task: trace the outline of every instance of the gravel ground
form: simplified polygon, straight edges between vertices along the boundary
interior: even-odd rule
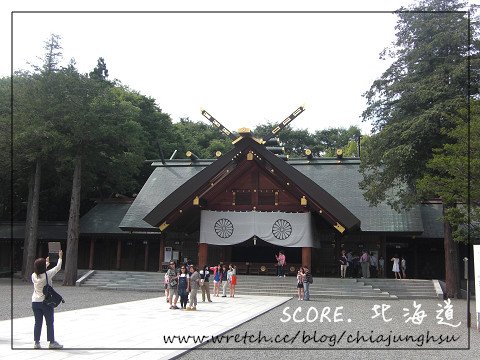
[[[412,300],[387,301],[377,300],[352,300],[330,299],[303,302],[294,299],[224,334],[232,339],[238,334],[240,343],[218,344],[209,343],[187,353],[181,358],[194,360],[209,359],[219,357],[241,359],[304,359],[308,358],[323,359],[403,359],[480,359],[480,333],[475,330],[475,320],[471,332],[471,350],[453,350],[457,348],[468,348],[468,331],[466,327],[466,300],[452,300],[454,320],[448,322],[455,324],[461,321],[461,325],[456,328],[438,324],[437,316],[438,304],[444,302],[430,299],[418,301],[427,315],[420,325],[405,323],[404,308],[409,308],[412,315],[414,311]],[[386,347],[386,342],[355,342],[349,343],[345,341],[350,333],[355,340],[358,331],[367,338],[372,334],[375,340],[382,334],[386,340],[391,335],[412,335],[417,340],[423,334],[425,340],[428,330],[429,335],[440,336],[455,335],[459,340],[446,344],[425,344],[417,346],[421,342],[397,343]],[[334,311],[335,307],[343,306],[343,322],[320,322],[320,321],[296,323],[292,320],[284,323],[279,319],[288,319],[284,312],[289,306],[287,313],[292,314],[299,306],[303,308],[298,319],[304,318],[308,309],[313,306],[320,315],[323,308],[329,307]],[[293,337],[299,330],[300,333],[294,343],[263,344],[243,342],[244,333],[256,336],[251,340],[257,340],[260,329],[267,339],[279,335],[283,338],[287,334]],[[381,305],[383,303],[392,307],[385,312],[385,319],[394,318],[389,322],[385,322],[381,316],[371,319],[376,314],[372,309],[375,304]],[[318,342],[311,341],[304,344],[302,338],[305,330],[305,335],[312,335],[316,330]],[[343,341],[335,346],[328,346],[334,335],[337,341],[345,330]],[[321,342],[321,334],[329,335],[329,338]],[[314,320],[315,311],[311,310],[309,319]],[[440,350],[427,350],[431,346],[443,349]],[[474,302],[471,302],[471,310],[475,311]],[[224,348],[239,348],[234,350],[228,350]],[[338,350],[345,347],[350,350]],[[368,348],[377,348],[369,351]]]
[[[125,302],[140,300],[164,296],[164,293],[146,292],[120,291],[111,291],[99,290],[89,287],[71,287],[63,286],[59,283],[54,281],[53,285],[57,292],[61,294],[65,300],[54,312],[59,312]],[[13,290],[13,318],[33,316],[31,305],[31,298],[33,291],[33,285],[25,282],[19,279],[14,279],[13,288],[11,285],[11,280],[7,278],[0,278],[0,295],[2,300],[0,303],[0,321],[11,319],[11,310],[12,288]]]
[[[460,326],[456,328],[438,324],[436,317],[439,303],[443,305],[443,301],[430,299],[418,301],[427,315],[421,324],[405,323],[404,308],[410,309],[410,315],[414,313],[413,301],[325,299],[303,302],[293,299],[286,303],[224,334],[230,337],[230,342],[219,344],[208,343],[181,356],[182,359],[209,360],[219,357],[241,359],[275,359],[308,358],[321,359],[326,358],[330,360],[351,358],[360,359],[463,359],[480,359],[480,333],[475,328],[475,302],[471,302],[472,319],[473,325],[470,338],[471,350],[454,350],[468,347],[468,332],[466,326],[466,300],[452,300],[454,319],[448,322],[455,324],[461,322]],[[159,293],[121,291],[103,291],[85,287],[64,287],[54,282],[54,287],[65,297],[66,303],[59,306],[55,311],[64,311],[164,296]],[[32,285],[14,278],[13,287],[13,308],[14,318],[32,316],[31,303]],[[11,309],[11,286],[10,279],[0,279],[0,293],[4,300],[0,304],[0,320],[10,319]],[[389,347],[378,339],[379,334],[386,339],[395,335],[411,335],[416,342],[392,343]],[[283,323],[281,319],[287,319],[286,312],[291,316],[298,307],[302,308],[298,318],[303,319],[310,307],[309,319],[313,321],[317,310],[319,315],[315,321],[297,323],[292,320]],[[454,336],[459,339],[453,342],[440,344],[425,343],[426,335],[441,336]],[[376,314],[372,309],[375,304],[392,306],[385,313],[386,319],[393,318],[390,322],[384,321],[381,316],[371,319]],[[348,336],[354,340],[357,336],[357,331],[367,339],[372,335],[377,342],[347,342]],[[287,335],[291,338],[295,336],[300,331],[294,342],[269,343],[269,339],[278,336],[281,340]],[[332,321],[319,321],[322,309],[330,307],[331,312],[328,316]],[[333,322],[333,314],[335,307],[342,307],[341,322]],[[316,332],[318,341],[303,342],[307,335],[312,336]],[[260,332],[268,341],[260,343],[256,340]],[[340,341],[334,346],[330,346],[334,340]],[[231,311],[235,311],[233,298]],[[433,346],[442,350],[429,350]],[[239,341],[235,343],[234,338],[236,334]],[[422,334],[425,342],[420,344]],[[254,336],[246,339],[245,334]]]

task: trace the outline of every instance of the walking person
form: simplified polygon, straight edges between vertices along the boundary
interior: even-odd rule
[[[360,264],[362,272],[362,278],[369,278],[370,276],[369,265],[370,267],[370,262],[368,254],[369,253],[365,250],[362,251],[362,255],[360,258]]]
[[[197,293],[200,286],[200,274],[199,274],[195,265],[191,265],[190,268],[190,279],[189,283],[190,299],[189,306],[185,309],[188,311],[192,310],[196,310],[197,302]]]
[[[405,256],[402,256],[400,262],[400,266],[401,274],[403,279],[406,279],[406,261]]]
[[[343,250],[342,249],[341,254],[339,261],[340,261],[340,266],[341,278],[345,278],[348,265],[348,261],[347,259],[345,250]]]
[[[169,278],[167,274],[167,272],[166,271],[164,278],[165,295],[166,301],[168,304],[169,300],[169,289],[168,282]]]
[[[176,304],[177,304],[178,298],[178,274],[175,267],[175,262],[171,261],[169,264],[169,268],[167,271],[168,280],[169,298],[170,309],[179,309]]]
[[[202,301],[205,302],[205,298],[207,298],[208,302],[212,302],[210,295],[210,290],[209,283],[210,273],[209,268],[206,264],[202,269],[204,269],[199,271],[201,280]]]
[[[286,262],[286,258],[284,254],[280,251],[278,255],[275,255],[276,261],[277,259],[278,277],[285,277],[284,270],[284,266]]]
[[[49,349],[62,349],[63,345],[59,344],[55,339],[54,332],[54,308],[44,303],[45,296],[43,292],[44,287],[47,283],[47,277],[48,279],[48,284],[52,286],[52,280],[61,268],[62,264],[63,252],[61,249],[58,254],[59,258],[55,267],[47,271],[49,264],[49,257],[36,259],[34,263],[34,272],[31,276],[32,282],[34,286],[34,290],[32,296],[32,309],[35,317],[34,334],[34,349],[41,349],[40,339],[43,322],[43,317],[45,319],[47,330],[47,341],[49,341]]]
[[[304,298],[304,291],[303,282],[304,272],[302,267],[298,270],[297,275],[297,284],[298,300],[303,300]]]
[[[221,278],[221,266],[220,264],[214,267],[210,267],[210,270],[213,271],[213,275],[214,281],[213,279],[214,285],[214,296],[218,297],[219,295],[219,290]]]
[[[226,295],[226,291],[228,283],[228,273],[225,263],[222,267],[221,272],[221,278],[220,283],[222,286],[222,297],[227,297]]]
[[[397,254],[395,254],[393,258],[391,260],[393,263],[392,271],[394,272],[396,280],[397,279],[401,279],[399,264],[400,260]]]
[[[180,301],[181,309],[186,309],[186,307],[188,300],[189,278],[189,274],[186,269],[185,265],[181,265],[180,272],[178,276],[178,294],[180,298]]]
[[[237,281],[236,271],[236,267],[231,264],[229,265],[229,269],[227,273],[227,278],[230,288],[230,297],[234,297],[235,293],[235,288]]]
[[[313,283],[313,278],[311,273],[308,267],[307,266],[303,266],[304,271],[303,282],[304,293],[303,300],[308,301],[310,300],[310,296],[309,289],[311,283]]]

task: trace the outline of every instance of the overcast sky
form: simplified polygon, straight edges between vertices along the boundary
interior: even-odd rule
[[[52,33],[61,35],[65,64],[73,57],[79,70],[84,73],[91,71],[99,57],[104,57],[111,79],[115,78],[131,88],[156,99],[158,105],[176,121],[182,117],[205,121],[199,110],[203,107],[233,132],[241,127],[254,128],[258,123],[281,121],[300,105],[305,104],[307,110],[292,123],[293,128],[306,128],[312,131],[334,127],[360,126],[364,134],[370,133],[370,124],[361,122],[360,115],[367,105],[362,95],[391,63],[379,59],[379,53],[395,39],[396,16],[388,13],[241,14],[183,13],[114,14],[64,13],[15,13],[13,17],[13,69],[28,69],[27,62],[38,63],[38,57],[43,55],[43,43]],[[222,1],[152,2],[115,2],[116,8],[85,0],[81,5],[50,1],[48,9],[34,1],[24,1],[20,4],[1,2],[1,44],[3,49],[10,49],[10,11],[51,10],[244,10],[359,10],[393,11],[412,2],[399,0],[373,1],[346,1],[333,5],[307,1],[293,7],[287,1],[245,1],[226,4]],[[3,55],[0,60],[0,76],[7,76],[10,72],[10,59]]]

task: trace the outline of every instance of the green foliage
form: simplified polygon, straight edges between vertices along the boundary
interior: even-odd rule
[[[441,148],[448,140],[448,132],[455,128],[457,115],[466,109],[467,101],[467,69],[468,39],[466,14],[450,12],[398,12],[397,41],[381,55],[395,58],[393,63],[373,85],[365,95],[368,105],[362,117],[373,122],[376,133],[366,142],[362,156],[361,170],[364,176],[361,186],[368,201],[374,205],[385,200],[396,209],[407,208],[417,203],[423,196],[417,192],[416,183],[427,172],[427,164],[433,155],[433,149]],[[414,10],[447,10],[454,11],[462,8],[463,4],[456,0],[448,1],[431,0],[421,2]],[[472,61],[472,68],[477,68],[477,61]],[[474,46],[473,53],[477,52]]]
[[[470,198],[471,217],[470,222],[471,238],[479,237],[480,211],[479,207],[480,203],[480,100],[472,100],[471,109],[470,129],[471,133],[470,152],[468,146],[468,128],[467,115],[465,111],[461,112],[459,117],[455,118],[456,128],[446,134],[449,140],[442,148],[434,149],[434,155],[427,165],[428,172],[417,182],[417,188],[424,198],[441,198],[446,207],[445,218],[452,226],[454,240],[466,242],[467,238],[468,210],[467,203]],[[468,181],[469,161],[470,163],[470,187]]]
[[[215,151],[220,150],[223,154],[233,148],[233,146],[230,139],[221,134],[217,129],[210,125],[202,122],[194,122],[187,118],[181,120],[173,125],[176,131],[176,135],[179,140],[177,151],[180,153],[176,156],[181,159],[186,157],[185,152],[191,151],[200,158],[214,158]]]

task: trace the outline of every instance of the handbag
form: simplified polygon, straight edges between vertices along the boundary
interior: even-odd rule
[[[47,273],[45,273],[46,277],[46,284],[43,289],[43,293],[45,296],[45,300],[44,298],[43,303],[54,308],[55,308],[61,303],[65,303],[65,302],[62,296],[54,290],[52,286],[48,284],[48,278]]]

